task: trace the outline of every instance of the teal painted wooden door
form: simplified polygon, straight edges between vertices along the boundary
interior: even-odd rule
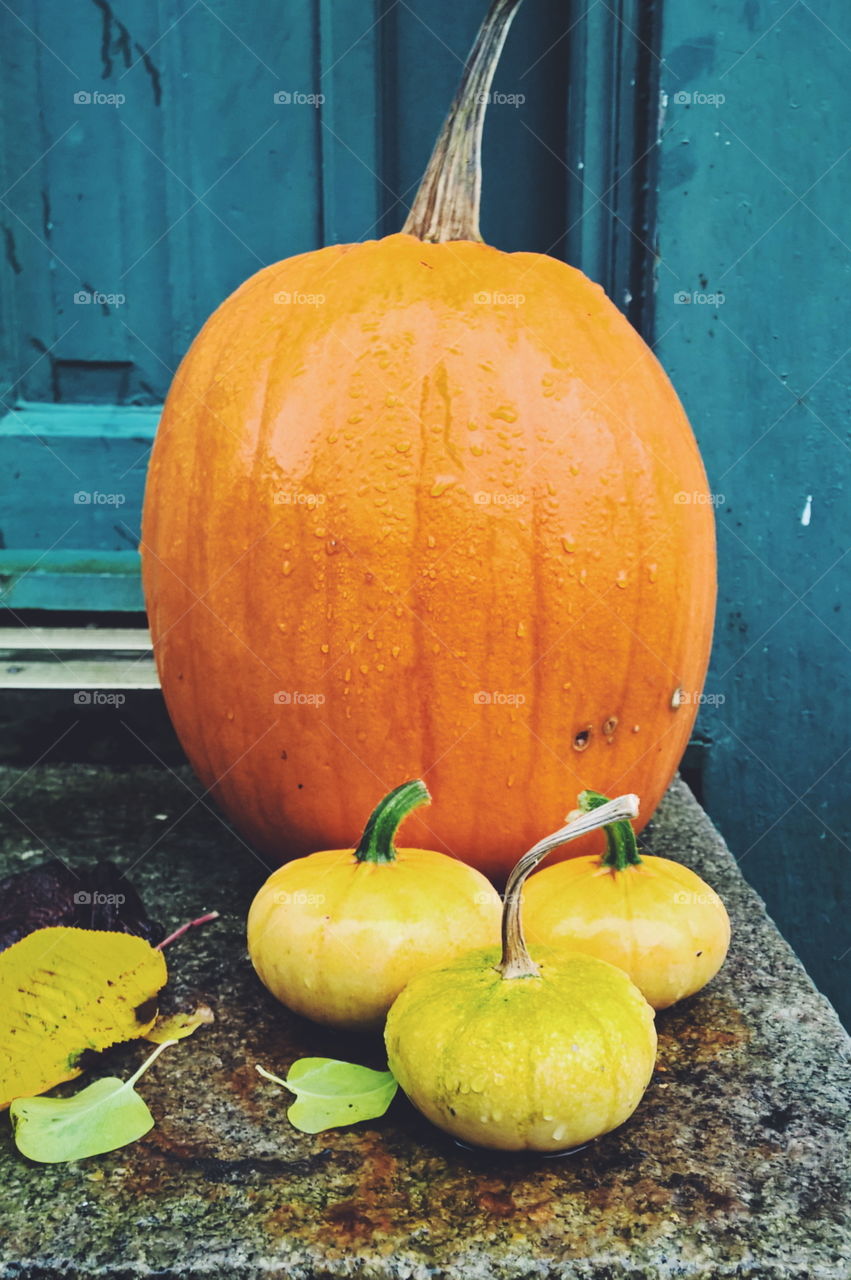
[[[847,687],[848,501],[847,201],[851,15],[842,0],[610,0],[527,0],[509,40],[486,133],[483,227],[491,243],[563,255],[602,283],[659,352],[691,415],[717,500],[721,582],[715,655],[687,773],[819,984],[850,1018],[851,925],[843,908],[849,837],[846,731],[838,705]],[[484,7],[484,0],[291,0],[270,6],[255,0],[16,1],[0,11],[7,62],[0,88],[2,291],[0,473],[4,478],[0,588],[10,608],[140,609],[136,548],[145,463],[160,404],[179,359],[205,317],[240,281],[267,262],[328,243],[383,234],[399,228]]]
[[[656,346],[695,426],[717,504],[720,591],[713,659],[698,725],[705,803],[820,987],[851,1021],[851,923],[847,877],[851,861],[848,608],[851,595],[851,537],[849,391],[851,380],[851,232],[847,211],[851,166],[847,121],[851,112],[851,10],[845,1],[725,0],[710,5],[673,3],[664,6],[662,86],[665,92],[657,229]]]

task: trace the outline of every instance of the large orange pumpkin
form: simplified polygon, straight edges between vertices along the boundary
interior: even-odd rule
[[[404,232],[367,243],[333,246],[275,263],[248,280],[210,317],[175,376],[154,447],[145,502],[142,551],[145,592],[163,691],[176,730],[195,770],[244,835],[274,858],[344,845],[378,792],[412,776],[426,777],[435,800],[427,819],[411,818],[410,842],[451,852],[499,879],[542,828],[559,826],[577,790],[637,791],[646,822],[670,780],[689,736],[708,658],[715,596],[713,523],[701,460],[684,411],[653,353],[596,284],[571,267],[540,254],[502,252],[481,242],[478,230],[480,144],[486,94],[516,0],[497,0],[486,20]]]

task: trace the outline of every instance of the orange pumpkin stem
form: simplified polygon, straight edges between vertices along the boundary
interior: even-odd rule
[[[512,20],[523,0],[494,0],[468,57],[461,83],[437,141],[419,189],[402,231],[424,241],[441,242],[459,240],[482,241],[479,220],[482,175],[481,150],[484,121],[493,76]]]
[[[639,854],[635,834],[631,822],[623,821],[610,824],[604,829],[607,845],[607,849],[601,860],[601,866],[617,871],[623,871],[626,867],[640,865],[642,860]],[[608,803],[608,798],[600,793],[587,790],[578,795],[579,808],[583,813],[587,813]]]
[[[522,978],[540,976],[540,970],[529,954],[523,934],[521,916],[522,888],[527,877],[553,849],[608,824],[617,823],[637,817],[639,810],[638,796],[628,794],[610,801],[600,796],[601,804],[574,818],[563,828],[534,845],[518,862],[509,876],[505,891],[502,922],[502,957],[497,969],[504,979]],[[596,796],[597,793],[583,792],[579,802],[582,806],[582,796]]]
[[[396,787],[381,800],[371,814],[355,852],[357,862],[388,863],[396,860],[397,853],[394,842],[395,835],[402,821],[412,810],[422,804],[430,802],[431,796],[422,780],[413,780]]]

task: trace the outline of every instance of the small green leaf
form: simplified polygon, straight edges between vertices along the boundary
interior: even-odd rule
[[[86,1158],[111,1151],[134,1142],[153,1127],[154,1119],[145,1102],[133,1087],[164,1048],[178,1041],[169,1040],[159,1046],[127,1082],[113,1077],[100,1078],[70,1098],[31,1097],[15,1099],[9,1107],[15,1142],[20,1152],[31,1160],[43,1163],[58,1163]]]
[[[390,1071],[378,1071],[358,1065],[330,1059],[310,1057],[297,1060],[291,1067],[287,1077],[284,1081],[257,1064],[256,1069],[264,1077],[296,1094],[296,1101],[288,1108],[287,1116],[294,1127],[305,1133],[314,1133],[379,1117],[387,1111],[398,1089],[397,1081]]]

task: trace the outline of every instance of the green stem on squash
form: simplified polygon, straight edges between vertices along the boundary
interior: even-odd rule
[[[512,20],[523,0],[493,0],[468,57],[460,85],[433,151],[419,189],[402,231],[424,241],[441,242],[457,240],[480,241],[479,215],[481,191],[481,146],[486,107],[495,70]]]
[[[636,817],[639,810],[638,796],[627,794],[580,813],[558,831],[537,843],[519,860],[509,876],[505,891],[502,922],[502,958],[497,968],[504,980],[539,976],[540,970],[529,954],[523,934],[521,916],[522,887],[527,877],[553,849],[601,827]]]
[[[601,861],[603,867],[617,871],[623,871],[626,867],[640,865],[642,860],[639,854],[634,830],[629,820],[612,823],[604,828],[607,845],[607,849]],[[586,790],[579,795],[579,809],[584,813],[588,813],[608,803],[608,797],[594,791]]]
[[[358,862],[387,863],[395,861],[397,855],[394,840],[397,830],[404,818],[415,808],[422,804],[430,802],[431,796],[422,780],[414,780],[402,784],[394,789],[380,801],[370,816],[354,855]]]

